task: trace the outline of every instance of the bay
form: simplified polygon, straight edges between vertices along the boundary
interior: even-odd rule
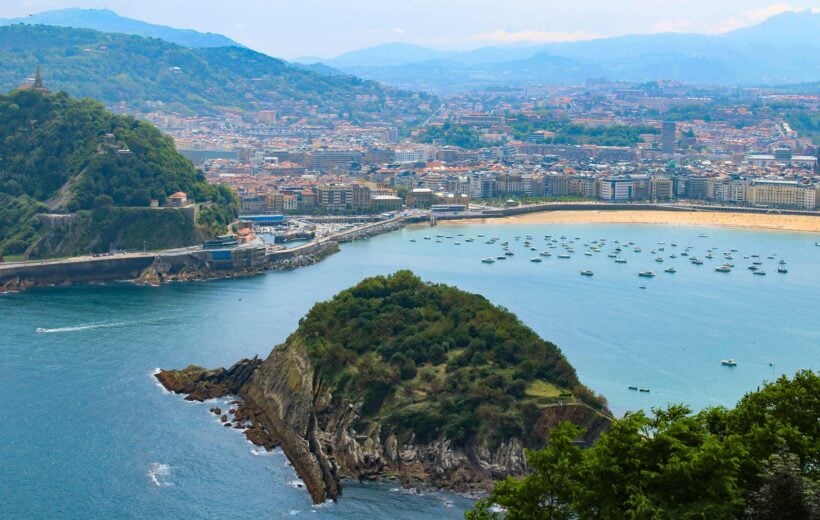
[[[460,518],[471,501],[444,493],[407,494],[393,484],[347,484],[339,502],[314,507],[281,452],[260,453],[237,431],[223,427],[208,410],[213,404],[189,403],[160,389],[150,374],[158,367],[227,366],[243,357],[266,354],[291,333],[311,306],[367,276],[408,268],[430,281],[450,284],[481,294],[516,313],[525,324],[561,347],[585,384],[607,397],[614,413],[684,402],[696,409],[716,405],[729,406],[765,381],[803,368],[820,369],[820,247],[814,247],[817,235],[696,227],[605,225],[518,225],[494,223],[414,227],[342,246],[342,252],[312,267],[243,279],[168,285],[157,288],[120,284],[61,287],[0,296],[0,423],[0,518],[230,518],[314,516],[332,518]],[[544,235],[576,237],[572,259],[557,259],[560,248],[548,249]],[[640,254],[624,246],[622,265],[607,256],[616,241],[640,245]],[[732,248],[736,267],[730,274],[713,271]],[[508,241],[514,256],[486,265],[480,259],[502,255],[501,241]],[[587,257],[583,243],[607,237],[607,245]],[[688,246],[705,264],[697,266],[679,254]],[[745,267],[758,260],[768,275],[756,276]],[[529,260],[545,249],[554,253],[538,264]],[[638,278],[638,271],[655,270],[655,278]],[[735,358],[737,367],[721,366],[721,359]],[[777,274],[780,258],[786,261],[787,274]],[[650,389],[646,394],[627,389],[630,384]],[[714,260],[704,259],[707,248],[713,248]],[[594,277],[580,276],[582,269],[592,269]],[[530,233],[533,250],[522,244]],[[492,236],[500,237],[496,244],[484,243]],[[662,272],[673,264],[675,274]]]

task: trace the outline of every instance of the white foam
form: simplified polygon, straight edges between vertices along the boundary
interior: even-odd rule
[[[165,394],[170,394],[173,392],[171,392],[164,387],[156,377],[156,375],[160,373],[162,369],[158,368],[156,368],[151,372],[150,376],[152,379],[155,385]]]
[[[156,462],[150,464],[148,475],[152,482],[158,487],[169,486],[174,484],[165,480],[171,473],[171,468],[169,465]]]
[[[289,485],[295,488],[301,489],[305,489],[305,485],[303,481],[299,479],[295,479],[288,482]]]
[[[109,323],[87,324],[69,327],[49,328],[44,328],[40,327],[36,328],[36,333],[54,333],[73,332],[98,329],[121,327],[127,325],[127,323],[117,322],[119,323]]]

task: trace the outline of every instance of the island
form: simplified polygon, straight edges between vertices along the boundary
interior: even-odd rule
[[[403,485],[445,489],[460,492],[487,491],[496,479],[527,474],[525,450],[543,448],[549,432],[559,424],[568,421],[583,429],[576,442],[590,444],[609,427],[612,418],[605,401],[580,382],[575,371],[557,346],[544,340],[505,309],[480,296],[441,284],[426,283],[408,270],[370,278],[313,307],[283,344],[276,346],[266,359],[243,359],[230,368],[210,370],[193,365],[181,370],[160,370],[156,376],[165,388],[197,401],[237,395],[236,405],[226,413],[214,406],[224,424],[243,429],[249,440],[268,449],[281,447],[317,504],[340,496],[344,479],[375,480],[386,478],[399,479]]]

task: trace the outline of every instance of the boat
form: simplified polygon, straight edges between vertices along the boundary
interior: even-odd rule
[[[568,254],[559,254],[557,257],[560,259],[568,259],[572,257]]]
[[[705,255],[705,258],[709,259],[713,259],[714,257],[711,253],[707,253],[709,254]]]
[[[673,254],[669,256],[671,257],[669,258],[676,259],[677,257],[677,255]]]
[[[730,359],[726,359],[721,361],[721,365],[725,366],[729,366],[732,367],[737,366],[737,362],[733,359],[731,357]]]
[[[474,238],[468,238],[464,241],[467,242],[473,242],[474,240]]]
[[[410,239],[410,242],[416,242],[416,239]]]
[[[754,265],[762,265],[762,262],[758,261],[754,261],[753,264]]]
[[[640,387],[639,392],[649,393],[650,391],[650,389],[646,388],[641,388]]]
[[[610,258],[616,258],[617,256],[617,254],[613,252],[613,253],[608,254],[607,256]]]
[[[640,253],[642,251],[640,247],[636,247],[632,250],[636,253]]]
[[[482,263],[491,264],[495,262],[494,258],[488,257],[481,260]]]
[[[758,267],[754,265],[750,266],[749,265],[748,269],[753,271],[757,271],[758,269]]]
[[[453,243],[455,244],[453,245],[461,245],[461,243],[457,241]]]
[[[732,270],[730,266],[726,264],[723,265],[715,268],[715,271],[718,272],[728,273]]]
[[[587,269],[580,272],[581,275],[586,276],[593,276],[594,274],[592,270]]]
[[[780,264],[778,265],[786,265],[786,261],[781,259],[778,263]]]
[[[633,385],[629,385],[628,388],[630,390],[638,391],[638,387]]]
[[[675,271],[674,267],[670,266],[664,270],[664,272],[673,274],[676,273],[676,269]]]
[[[703,261],[696,257],[692,257],[690,260],[691,263],[695,265],[702,265],[703,263]]]
[[[626,259],[618,258],[615,261],[615,263],[623,264],[627,263],[627,261]]]
[[[496,259],[499,260],[506,260],[507,257],[505,256],[497,256]]]
[[[777,269],[778,274],[779,273],[784,274],[788,273],[788,270],[785,268],[781,268],[783,267]]]
[[[637,288],[644,290],[646,289],[646,286],[640,286]]]
[[[431,237],[429,236],[424,236],[424,238],[423,236],[424,240],[431,240]]]
[[[681,256],[685,257],[689,256],[689,253],[686,251],[685,251],[681,253]]]
[[[767,275],[766,274],[766,272],[758,269],[753,272],[753,274],[763,276]]]
[[[652,271],[641,271],[643,272],[639,272],[638,275],[640,277],[654,277],[655,275],[656,274]]]
[[[507,256],[514,256],[514,253],[510,251],[506,251],[504,254]]]
[[[656,257],[655,260],[656,262],[661,263],[665,260],[661,257]]]
[[[696,236],[698,236],[698,238],[708,238],[708,235],[704,234],[700,234]]]
[[[552,254],[548,251],[544,251],[540,253],[540,256],[545,257],[550,257],[551,255]]]
[[[590,251],[586,251],[584,254],[587,256],[593,256],[593,253]]]
[[[535,263],[539,263],[542,262],[542,258],[538,257],[532,257],[530,261]]]

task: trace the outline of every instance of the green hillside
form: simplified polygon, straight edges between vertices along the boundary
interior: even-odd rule
[[[327,75],[290,65],[283,61],[245,48],[229,47],[191,49],[157,39],[51,26],[12,25],[0,28],[0,89],[7,90],[17,87],[30,77],[38,64],[42,65],[47,88],[63,90],[73,95],[94,98],[108,105],[123,103],[132,111],[156,110],[160,103],[166,108],[184,113],[213,113],[226,110],[248,111],[271,108],[285,115],[307,116],[312,105],[321,111],[358,122],[378,120],[403,124],[422,119],[431,113],[427,103],[435,100],[428,96],[382,87],[378,83],[344,75]]]
[[[531,445],[539,445],[536,423],[543,407],[562,401],[576,401],[606,412],[605,401],[580,383],[574,369],[555,345],[543,340],[508,311],[492,304],[484,298],[444,285],[425,283],[409,271],[400,271],[392,275],[369,278],[312,308],[287,343],[303,342],[321,385],[333,388],[333,401],[363,402],[360,421],[387,424],[406,439],[413,434],[418,442],[426,443],[443,436],[459,445],[474,445],[482,441],[493,444],[516,437]]]
[[[223,229],[236,214],[236,198],[228,188],[209,185],[189,161],[177,153],[172,140],[147,123],[109,113],[98,102],[73,99],[64,93],[53,94],[31,90],[18,90],[0,97],[0,253],[6,255],[46,256],[79,254],[128,245],[131,234],[151,235],[150,245],[157,248],[187,245]],[[137,211],[130,208],[147,208],[152,198],[164,203],[169,195],[182,190],[195,201],[213,203],[199,211],[197,222],[180,220],[179,212],[168,210]],[[37,217],[41,213],[75,213],[71,226],[51,230]],[[165,225],[171,225],[177,232],[166,235]]]

